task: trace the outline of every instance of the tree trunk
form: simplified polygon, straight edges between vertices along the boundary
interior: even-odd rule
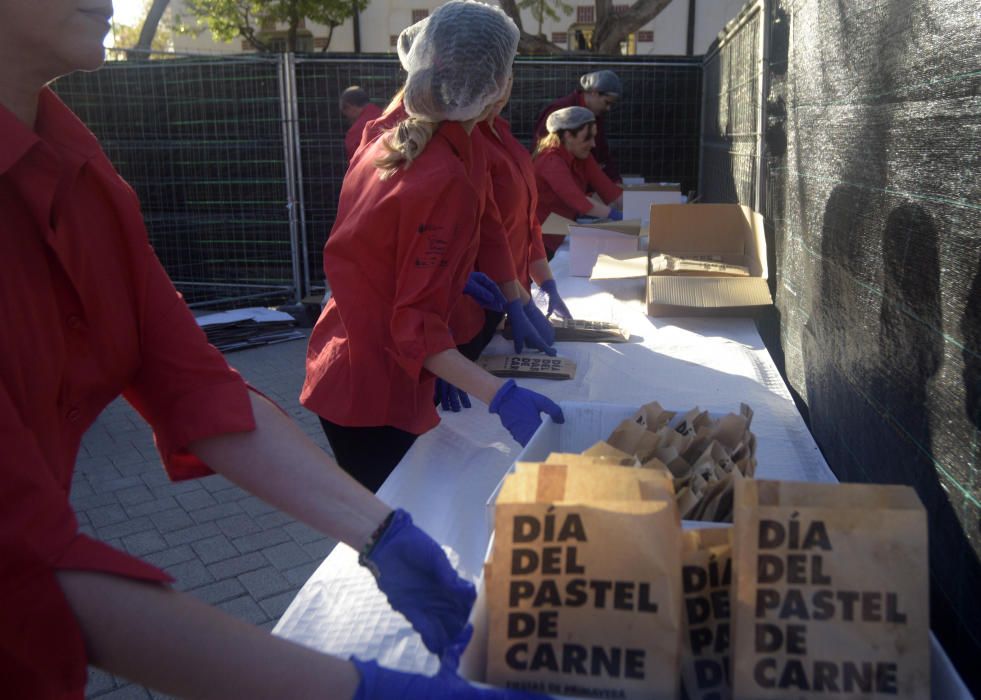
[[[520,11],[515,0],[499,0],[500,7],[515,23],[521,33],[524,34]]]
[[[616,14],[612,12],[612,0],[595,0],[597,19],[596,27],[593,34],[592,45],[593,52],[597,54],[619,54],[619,43],[631,33],[637,31],[655,17],[669,4],[671,0],[639,0],[622,13]]]
[[[566,53],[566,51],[552,43],[543,37],[537,36],[522,32],[519,40],[518,49],[518,53],[522,55],[557,55]]]
[[[151,50],[153,41],[160,21],[171,0],[153,0],[141,29],[137,43],[133,48],[133,52],[127,53],[127,57],[133,57],[139,59],[147,59]]]

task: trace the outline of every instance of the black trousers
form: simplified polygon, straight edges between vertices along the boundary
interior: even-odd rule
[[[336,460],[341,467],[363,485],[374,493],[378,490],[417,438],[414,434],[390,426],[368,427],[348,427],[335,424],[321,417],[320,421]]]
[[[458,351],[470,360],[475,361],[493,338],[497,327],[504,316],[503,312],[485,310],[485,320],[484,325],[481,330],[472,340],[464,344],[457,346]]]

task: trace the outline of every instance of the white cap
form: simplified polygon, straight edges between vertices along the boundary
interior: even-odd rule
[[[571,106],[557,110],[549,115],[546,121],[546,128],[549,133],[556,133],[561,130],[573,130],[577,129],[585,124],[595,122],[596,118],[592,111],[584,107],[576,106]]]

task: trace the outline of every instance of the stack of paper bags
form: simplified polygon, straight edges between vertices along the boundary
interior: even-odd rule
[[[732,413],[715,420],[697,407],[683,415],[664,410],[656,401],[641,407],[636,415],[622,422],[607,439],[609,446],[636,458],[641,465],[665,467],[673,480],[679,512],[684,519],[723,522],[731,522],[734,484],[740,479],[753,477],[756,465],[756,439],[750,428],[753,413],[749,406],[741,404],[739,414]]]

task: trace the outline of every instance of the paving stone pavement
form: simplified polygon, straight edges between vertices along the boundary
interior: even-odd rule
[[[84,436],[74,476],[71,497],[82,531],[161,567],[175,578],[175,587],[250,623],[270,630],[303,584],[331,550],[335,543],[217,475],[179,483],[170,483],[162,467],[148,425],[121,398],[110,405]],[[276,402],[323,448],[329,448],[316,416],[299,405],[298,398],[303,379],[306,342],[299,340],[227,354],[226,358],[246,380]],[[103,700],[122,700],[168,697],[91,667],[85,697]]]

